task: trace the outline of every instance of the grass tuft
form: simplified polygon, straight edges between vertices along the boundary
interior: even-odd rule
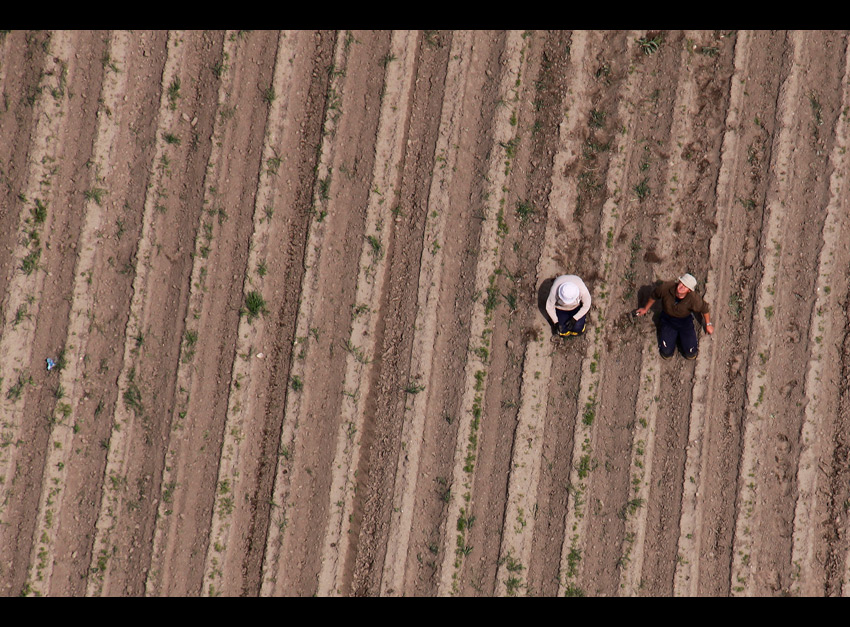
[[[246,294],[245,307],[240,313],[247,316],[250,323],[259,316],[267,313],[266,303],[262,295],[258,291],[254,290]]]

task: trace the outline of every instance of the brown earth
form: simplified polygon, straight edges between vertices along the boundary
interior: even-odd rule
[[[0,38],[0,585],[2,595],[96,596],[565,596],[850,595],[850,400],[848,158],[850,95],[849,33],[825,31],[302,31],[2,32]],[[712,309],[713,336],[700,327],[698,360],[658,358],[654,319],[631,317],[656,283],[691,272]],[[553,279],[564,272],[583,277],[594,297],[586,336],[557,342],[542,307]]]

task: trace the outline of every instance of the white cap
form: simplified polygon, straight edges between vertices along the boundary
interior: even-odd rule
[[[571,305],[579,303],[579,289],[577,285],[571,282],[565,282],[558,287],[558,295],[561,301],[566,305]]]
[[[692,291],[696,288],[697,282],[695,278],[691,274],[687,274],[682,275],[678,280],[686,287]]]

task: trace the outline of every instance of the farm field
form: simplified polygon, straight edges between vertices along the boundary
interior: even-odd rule
[[[850,155],[850,31],[15,31],[0,31],[0,596],[850,596]],[[711,308],[714,334],[700,330],[697,360],[659,358],[653,316],[632,317],[657,283],[690,271]],[[553,279],[563,273],[581,276],[594,297],[585,336],[563,340],[554,336],[543,306]]]

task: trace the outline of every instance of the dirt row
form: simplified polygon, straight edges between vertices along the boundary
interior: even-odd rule
[[[14,32],[2,33],[0,65],[0,278],[0,587],[4,595],[489,596],[846,595],[850,589],[847,341],[847,121],[849,59],[847,32],[707,31],[290,31]],[[713,336],[701,330],[698,360],[659,359],[655,331],[659,305],[644,319],[631,316],[657,282],[691,272],[712,309]],[[586,335],[566,341],[554,336],[543,306],[553,279],[564,272],[582,276],[594,297]]]
[[[816,515],[807,509],[806,474],[815,471],[805,465],[821,462],[816,452],[815,463],[800,454],[811,445],[803,439],[811,436],[809,428],[803,429],[806,414],[835,411],[822,403],[835,403],[841,381],[831,375],[806,377],[818,357],[816,348],[823,340],[824,307],[816,308],[819,285],[818,253],[824,246],[824,222],[829,202],[834,133],[823,132],[823,127],[834,128],[847,103],[842,101],[847,41],[830,33],[791,33],[786,44],[791,66],[779,90],[777,128],[774,134],[759,255],[763,269],[755,295],[753,326],[749,352],[752,367],[747,372],[747,421],[743,434],[742,473],[748,478],[739,495],[733,559],[733,592],[761,594],[790,590],[811,594],[831,584],[823,573],[825,546],[800,547],[801,534],[818,533],[808,528]],[[830,459],[828,433],[821,433],[826,457]],[[804,365],[801,369],[787,367],[795,362]]]

